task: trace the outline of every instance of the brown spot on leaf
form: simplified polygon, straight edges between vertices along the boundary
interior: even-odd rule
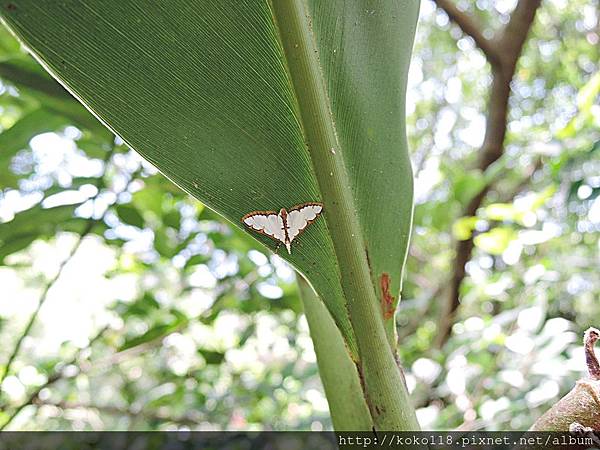
[[[391,280],[389,274],[384,272],[380,278],[380,285],[382,298],[381,301],[383,316],[385,320],[389,320],[394,316],[395,310],[395,298],[391,295],[390,290],[390,284]]]
[[[9,11],[15,11],[17,9],[16,5],[12,3],[8,3],[7,5],[6,3],[6,9]]]

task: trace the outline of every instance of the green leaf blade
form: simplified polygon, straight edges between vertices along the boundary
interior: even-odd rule
[[[296,1],[237,1],[235,13],[223,2],[178,0],[148,8],[134,2],[83,1],[17,0],[13,9],[1,11],[7,23],[59,81],[106,125],[180,187],[242,229],[240,218],[251,211],[277,210],[308,202],[324,202],[324,214],[294,242],[291,255],[279,252],[307,278],[332,315],[356,363],[363,357],[366,389],[379,393],[370,399],[380,406],[375,418],[378,428],[414,427],[417,421],[402,411],[406,393],[398,393],[403,384],[393,355],[395,344],[393,312],[398,300],[412,217],[412,179],[404,128],[405,85],[419,2],[364,2],[353,6],[337,0],[330,3]],[[277,243],[269,238],[252,233],[256,239],[275,251]]]
[[[34,52],[50,72],[97,117],[176,184],[240,227],[242,215],[255,210],[272,210],[321,199],[305,146],[292,92],[271,12],[264,2],[239,2],[235,15],[221,2],[178,2],[149,9],[131,2],[99,2],[92,4],[72,0],[61,4],[50,1],[18,1],[14,11],[3,11],[5,21]],[[297,240],[291,257],[281,254],[307,276],[327,300],[328,306],[352,347],[353,339],[339,285],[332,245],[323,220],[318,220]],[[276,243],[269,238],[254,234],[255,238],[275,251]]]

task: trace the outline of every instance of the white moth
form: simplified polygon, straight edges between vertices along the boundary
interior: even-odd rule
[[[242,217],[242,222],[248,227],[260,233],[268,236],[284,244],[289,254],[291,254],[291,242],[310,224],[321,214],[323,207],[322,203],[311,202],[294,206],[288,212],[285,208],[281,208],[279,212],[271,211],[255,211],[247,214]]]

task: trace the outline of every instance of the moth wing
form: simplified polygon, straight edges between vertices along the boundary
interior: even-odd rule
[[[259,232],[267,235],[282,242],[285,242],[285,233],[283,227],[283,220],[275,213],[252,213],[245,216],[242,220],[245,225]]]
[[[323,207],[319,204],[306,204],[308,205],[303,205],[293,208],[288,214],[287,222],[288,228],[288,234],[290,242],[296,237],[311,223],[317,218],[322,211]]]

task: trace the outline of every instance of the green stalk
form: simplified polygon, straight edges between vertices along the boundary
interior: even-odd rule
[[[355,209],[349,176],[342,157],[343,149],[338,141],[313,34],[310,27],[310,20],[302,0],[275,0],[272,4],[297,100],[304,133],[314,169],[323,198],[325,217],[333,241],[350,320],[356,336],[359,352],[358,370],[362,380],[364,397],[377,430],[417,430],[418,426],[414,409],[411,405],[404,380],[387,339],[380,305],[377,299],[370,274],[360,226]]]
[[[359,377],[356,366],[350,357],[341,334],[331,316],[308,282],[300,275],[298,275],[298,282],[306,316],[317,359],[320,377],[325,391],[333,424],[335,430],[342,431],[372,430],[373,424],[369,411],[363,396]]]

